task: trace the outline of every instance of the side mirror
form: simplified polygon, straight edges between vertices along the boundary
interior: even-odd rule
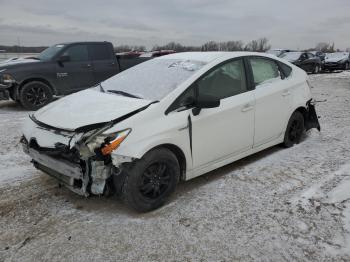
[[[216,97],[208,95],[201,95],[201,97],[197,99],[194,103],[194,107],[195,106],[192,111],[194,115],[198,115],[202,109],[209,108],[215,108],[220,106],[220,99]]]
[[[66,55],[64,55],[60,56],[57,60],[57,62],[62,63],[71,61],[70,60],[70,56]]]

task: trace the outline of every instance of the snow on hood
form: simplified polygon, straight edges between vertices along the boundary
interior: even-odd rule
[[[148,105],[151,101],[140,99],[131,98],[109,93],[103,93],[95,89],[89,89],[67,96],[52,103],[44,107],[35,113],[34,116],[37,120],[45,124],[62,129],[70,130],[74,130],[80,127],[97,123],[106,122],[113,120]]]
[[[29,63],[40,62],[40,60],[28,58],[17,58],[19,59],[8,61],[6,61],[0,62],[0,66],[3,67],[19,64]]]
[[[350,56],[349,55],[348,53],[333,53],[331,54],[327,54],[325,58],[325,61],[328,62],[338,62],[342,60],[346,59]]]

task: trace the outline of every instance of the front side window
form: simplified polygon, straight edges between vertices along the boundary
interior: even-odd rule
[[[247,91],[247,87],[244,67],[243,60],[239,59],[239,60],[232,61],[220,66],[206,75],[197,82],[198,96],[202,95],[215,97],[219,99],[222,99],[236,95]]]
[[[68,47],[67,50],[64,51],[63,56],[68,56],[70,57],[70,61],[76,62],[81,61],[85,61],[89,60],[88,51],[88,49],[86,45],[73,45],[75,46]]]
[[[281,76],[278,65],[273,61],[268,59],[260,58],[250,58],[250,62],[253,74],[255,86],[258,86],[272,81],[281,80]]]

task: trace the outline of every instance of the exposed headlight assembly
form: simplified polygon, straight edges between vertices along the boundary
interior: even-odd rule
[[[100,150],[101,154],[105,156],[111,154],[111,152],[117,149],[130,133],[132,129],[127,129],[125,130],[109,134],[100,134],[98,135],[90,142],[87,145],[90,151],[94,152],[97,148]]]

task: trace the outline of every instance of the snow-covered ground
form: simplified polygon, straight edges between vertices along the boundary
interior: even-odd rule
[[[310,131],[302,143],[290,149],[284,149],[277,146],[180,185],[169,203],[159,210],[146,214],[139,214],[129,210],[116,198],[82,198],[63,188],[59,188],[53,179],[34,169],[18,143],[21,134],[18,128],[28,113],[12,102],[0,102],[0,261],[168,261],[231,261],[235,260],[282,261],[350,261],[350,72],[310,76],[314,97],[321,102],[317,106],[322,132]]]

